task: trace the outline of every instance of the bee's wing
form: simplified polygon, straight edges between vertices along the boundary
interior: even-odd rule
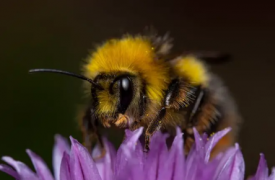
[[[194,51],[196,52],[185,52],[185,54],[191,54],[197,57],[197,58],[202,60],[209,64],[221,64],[226,63],[232,60],[232,55],[228,53],[219,52],[213,51],[198,51],[200,52]]]

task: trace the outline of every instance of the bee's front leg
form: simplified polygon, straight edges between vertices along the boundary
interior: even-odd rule
[[[101,134],[100,133],[98,130],[99,120],[97,116],[95,115],[94,110],[94,109],[90,107],[88,108],[87,108],[86,112],[82,120],[82,130],[84,142],[85,147],[87,148],[90,153],[92,150],[93,143],[94,141],[98,142],[99,145],[101,150],[101,154],[97,157],[93,159],[99,159],[103,157],[106,153],[106,149],[105,149]]]
[[[130,125],[129,129],[132,131],[133,131],[141,127],[142,126],[140,122],[141,121],[135,121]]]
[[[153,120],[151,122],[146,130],[145,135],[145,146],[144,151],[147,152],[149,151],[150,140],[152,135],[158,130],[161,128],[162,122],[163,119],[166,113],[166,109],[164,106],[158,113],[157,117]]]

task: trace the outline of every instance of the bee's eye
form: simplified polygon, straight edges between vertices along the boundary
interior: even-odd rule
[[[122,78],[118,80],[118,87],[120,91],[120,103],[118,109],[119,112],[124,114],[127,109],[132,100],[133,96],[133,84],[130,78],[128,77],[122,77]]]

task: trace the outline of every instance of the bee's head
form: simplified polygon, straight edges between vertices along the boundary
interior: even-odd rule
[[[166,89],[169,82],[169,68],[165,60],[158,57],[155,46],[147,37],[141,36],[124,36],[123,38],[110,40],[97,47],[90,55],[83,67],[84,75],[92,79],[105,88],[103,92],[98,94],[99,102],[100,103],[106,102],[105,104],[98,109],[102,112],[115,111],[115,106],[119,112],[123,112],[131,106],[133,106],[131,102],[135,102],[139,96],[139,92],[143,91],[143,87],[149,100],[157,104],[161,104],[164,97],[164,92]],[[107,102],[109,99],[111,96],[112,102]]]
[[[96,113],[109,116],[116,116],[119,114],[124,114],[130,111],[132,112],[134,108],[138,103],[140,97],[139,93],[141,88],[140,85],[140,81],[138,77],[129,73],[116,73],[108,74],[102,73],[95,77],[95,82],[104,88],[102,90],[92,86],[91,93],[92,93],[93,101],[96,101],[97,106]]]

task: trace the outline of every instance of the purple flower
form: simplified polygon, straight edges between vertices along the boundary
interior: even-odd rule
[[[153,136],[150,146],[150,151],[144,154],[142,146],[138,140],[141,134],[143,129],[141,128],[132,132],[126,129],[126,138],[119,148],[117,152],[111,144],[105,139],[104,142],[107,149],[107,154],[101,160],[93,161],[92,157],[99,156],[100,150],[96,146],[91,155],[77,140],[71,138],[71,148],[67,141],[60,136],[56,136],[56,141],[53,152],[53,161],[54,177],[51,173],[44,161],[36,154],[29,150],[27,152],[31,159],[36,171],[35,173],[23,163],[15,160],[9,157],[4,157],[1,159],[11,166],[0,164],[0,170],[10,175],[18,180],[146,180],[226,180],[244,180],[244,160],[238,144],[224,152],[218,155],[210,161],[209,159],[211,150],[215,145],[230,129],[226,129],[217,133],[208,139],[206,135],[200,136],[194,128],[195,136],[195,142],[190,152],[186,158],[184,154],[182,134],[179,129],[171,147],[168,151],[166,144],[166,140],[167,136],[158,132]],[[261,154],[259,165],[256,174],[249,180],[275,180],[275,169],[273,169],[272,174],[268,177],[268,168],[264,156]]]

